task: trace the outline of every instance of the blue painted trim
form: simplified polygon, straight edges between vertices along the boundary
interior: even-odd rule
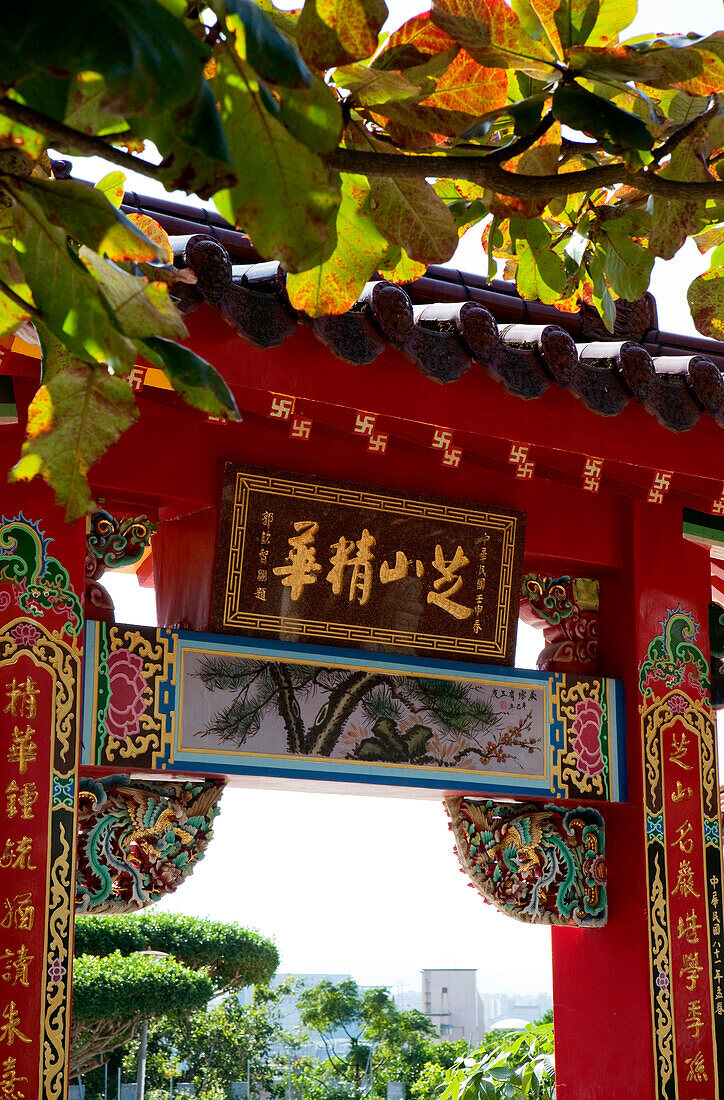
[[[98,622],[86,619],[84,624],[83,651],[83,682],[80,765],[89,765],[93,763],[92,754],[95,731],[91,727],[91,717],[95,712],[93,693],[97,645]]]
[[[626,751],[626,719],[625,696],[623,683],[618,680],[610,680],[610,691],[615,694],[615,707],[609,706],[610,713],[615,715],[616,728],[615,733],[615,753],[610,739],[611,753],[610,751],[611,761],[616,761],[617,775],[617,792],[612,791],[612,798],[616,801],[624,802],[628,801],[628,781]]]
[[[182,631],[174,632],[164,631],[167,637],[177,636],[180,649],[188,647],[196,650],[210,644],[219,651],[259,658],[266,655],[276,660],[291,659],[309,659],[329,665],[352,664],[362,668],[387,668],[392,666],[402,674],[408,672],[432,676],[449,675],[461,679],[481,679],[508,682],[512,679],[548,683],[551,677],[549,673],[536,670],[521,670],[482,665],[471,662],[432,661],[407,655],[370,653],[366,651],[285,643],[269,640],[232,638],[226,635]]]

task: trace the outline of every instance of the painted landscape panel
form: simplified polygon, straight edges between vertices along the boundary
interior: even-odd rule
[[[226,776],[238,782],[276,779],[414,789],[418,793],[456,792],[611,801],[625,798],[623,703],[621,683],[606,678],[487,667],[349,651],[327,650],[257,640],[90,622],[87,629],[85,655],[84,764]]]

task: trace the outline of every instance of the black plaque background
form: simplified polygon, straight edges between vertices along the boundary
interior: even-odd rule
[[[525,513],[419,496],[409,497],[346,483],[335,483],[230,463],[225,466],[214,581],[211,631],[281,638],[288,642],[324,644],[512,666],[514,661],[525,525]],[[375,537],[372,594],[366,606],[349,600],[351,569],[347,568],[342,593],[336,597],[325,578],[330,569],[331,545],[342,536],[356,543],[365,527]],[[484,602],[478,634],[473,630],[476,614],[462,621],[425,599],[440,574],[432,565],[437,543],[449,562],[460,545],[471,563],[458,572],[464,583],[450,599],[474,610],[481,547],[488,532]],[[313,519],[320,526],[313,542],[321,569],[295,602],[272,568],[288,565],[289,538],[295,536],[294,522]],[[407,579],[382,584],[379,579],[380,564],[385,561],[393,568],[397,549],[403,551],[411,562]],[[264,602],[256,598],[259,568],[267,570]],[[261,533],[269,530],[267,564],[260,563]],[[242,507],[238,490],[240,477],[251,486]],[[423,578],[416,577],[415,563],[418,558],[425,565]],[[262,522],[265,511],[275,516],[268,529]],[[262,489],[253,486],[258,478],[272,483]]]

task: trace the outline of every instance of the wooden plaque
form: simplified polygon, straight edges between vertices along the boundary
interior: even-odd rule
[[[401,497],[383,492],[228,464],[225,469],[211,630],[278,638],[291,642],[321,643],[502,665],[514,664],[525,518],[521,513],[420,497]]]

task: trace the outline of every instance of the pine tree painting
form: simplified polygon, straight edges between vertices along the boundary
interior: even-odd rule
[[[473,682],[395,674],[374,668],[351,670],[308,664],[267,661],[207,654],[200,659],[196,673],[207,692],[223,696],[207,727],[197,733],[219,744],[251,752],[265,750],[253,740],[271,724],[283,726],[288,754],[333,757],[372,763],[399,763],[480,770],[492,769],[514,762],[525,771],[523,760],[541,751],[540,737],[534,732],[534,703],[529,700],[516,705],[492,700],[489,686]]]

